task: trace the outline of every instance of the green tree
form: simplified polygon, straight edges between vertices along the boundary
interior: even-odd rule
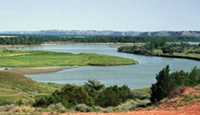
[[[83,103],[87,105],[92,106],[94,105],[94,102],[92,98],[91,97],[90,98],[88,94],[83,87],[69,84],[66,84],[61,90],[60,92],[57,92],[57,96],[58,95],[63,99],[67,101],[68,101],[69,107],[72,106],[74,106],[79,103]]]
[[[83,86],[86,91],[90,97],[92,97],[94,100],[98,94],[101,90],[105,88],[105,85],[100,83],[99,81],[93,79],[89,79],[88,82],[86,82],[84,86]]]
[[[168,96],[169,92],[170,92],[174,90],[176,85],[174,81],[174,78],[173,80],[171,76],[170,78],[170,74],[169,71],[170,73],[169,65],[167,65],[165,69],[164,67],[164,69],[160,71],[158,75],[156,75],[156,80],[158,81],[154,84],[152,84],[151,90],[152,94],[151,92],[151,99],[150,97],[151,102],[158,102],[162,99]]]
[[[96,103],[96,105],[100,105],[102,107],[116,106],[120,104],[120,102],[119,97],[117,93],[113,91],[112,87],[109,87],[103,90],[103,91],[99,93],[95,101]]]
[[[96,105],[99,105],[103,107],[114,106],[116,106],[123,102],[124,102],[131,97],[131,92],[129,87],[128,89],[128,87],[124,85],[124,86],[119,87],[116,85],[108,87],[107,88],[100,92],[99,93],[96,99],[95,98]]]
[[[196,67],[198,66],[195,66],[190,73],[189,77],[190,81],[189,85],[190,83],[190,86],[194,86],[198,84],[199,82],[200,84],[200,72],[198,68]]]

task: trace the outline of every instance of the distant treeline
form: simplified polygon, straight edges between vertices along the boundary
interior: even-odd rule
[[[111,42],[115,43],[117,42],[126,43],[147,42],[157,41],[170,42],[189,42],[187,41],[199,42],[200,40],[200,38],[193,37],[189,37],[171,36],[18,36],[14,37],[0,37],[0,45],[34,45],[41,44],[47,42],[60,42],[79,43],[106,43]]]

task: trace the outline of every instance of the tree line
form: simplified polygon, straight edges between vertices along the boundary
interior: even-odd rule
[[[195,37],[191,37],[167,36],[18,36],[14,37],[0,37],[0,45],[36,45],[41,44],[47,42],[60,42],[79,43],[106,43],[110,42],[114,43],[118,42],[123,43],[128,43],[145,42],[143,43],[155,41],[172,42],[177,42],[186,41],[184,42],[193,41],[200,41],[200,39]]]

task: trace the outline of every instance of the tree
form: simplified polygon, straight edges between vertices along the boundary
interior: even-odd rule
[[[118,94],[114,91],[112,87],[109,87],[103,90],[103,91],[99,93],[95,101],[96,103],[96,105],[100,105],[101,107],[116,106],[120,104],[120,102]]]
[[[88,82],[86,82],[84,86],[83,86],[86,91],[90,97],[92,97],[94,100],[98,94],[101,90],[105,88],[105,85],[100,83],[99,81],[93,79],[89,79]]]
[[[116,106],[123,102],[124,102],[131,97],[131,93],[130,88],[129,88],[125,85],[124,85],[120,87],[119,87],[116,85],[108,87],[107,88],[100,92],[99,93],[96,99],[95,98],[96,105],[99,105],[103,107],[114,106]]]
[[[198,84],[199,82],[200,84],[200,72],[198,68],[196,67],[198,66],[195,66],[190,73],[189,77],[190,81],[189,85],[190,83],[190,86],[194,86]]]
[[[100,83],[98,80],[93,79],[89,79],[88,82],[86,82],[84,86],[87,87],[89,87],[98,91],[102,89],[103,88],[105,88],[105,85]]]
[[[167,65],[165,69],[164,67],[164,69],[160,71],[158,75],[156,75],[156,80],[158,81],[154,84],[152,84],[151,90],[152,94],[151,92],[151,99],[150,97],[151,102],[156,103],[154,102],[158,102],[162,99],[168,96],[169,92],[173,91],[174,90],[176,85],[172,78],[171,76],[170,78],[170,74],[169,71],[170,73],[169,65]]]
[[[57,92],[57,96],[58,95],[63,99],[67,101],[68,101],[69,107],[72,106],[74,106],[79,103],[83,103],[87,105],[92,106],[94,105],[93,99],[91,97],[90,98],[88,94],[83,87],[69,84],[66,84],[61,90],[60,92]]]

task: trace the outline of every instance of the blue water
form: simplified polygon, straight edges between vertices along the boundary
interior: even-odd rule
[[[58,45],[56,46],[44,46],[26,47],[18,48],[16,49],[38,50],[52,51],[61,52],[69,52],[77,54],[80,53],[91,53],[104,54],[123,57],[129,58],[137,60],[140,63],[136,65],[114,66],[109,67],[91,66],[83,66],[72,69],[64,70],[57,72],[52,73],[36,74],[32,74],[26,75],[29,77],[37,81],[42,82],[50,82],[59,83],[63,84],[68,83],[74,84],[81,85],[89,79],[96,79],[108,86],[113,85],[127,85],[131,88],[139,88],[150,87],[152,83],[156,82],[155,78],[157,73],[168,64],[170,65],[171,72],[179,70],[190,71],[194,66],[198,66],[200,69],[200,65],[199,61],[196,61],[184,59],[171,58],[157,57],[153,57],[137,55],[117,52],[117,48],[113,47],[110,47],[114,45]]]

